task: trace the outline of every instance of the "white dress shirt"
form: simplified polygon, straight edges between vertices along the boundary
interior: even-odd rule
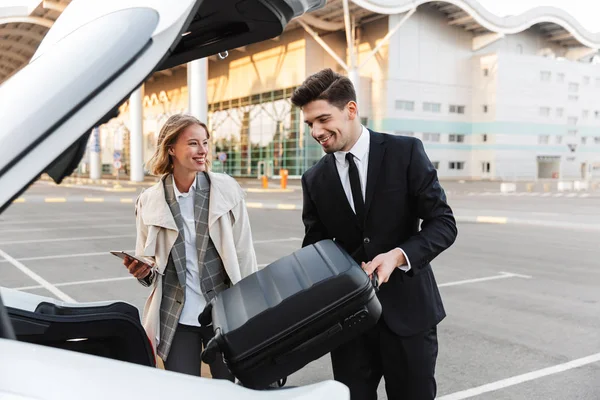
[[[355,144],[349,152],[352,153],[359,175],[363,200],[366,204],[366,191],[368,167],[370,144],[370,132],[362,125],[362,132]],[[348,152],[339,151],[334,153],[338,173],[345,193],[352,210],[355,211],[349,175],[349,164],[345,157]],[[408,265],[399,266],[399,268],[406,272],[411,269],[411,265],[405,252],[400,249],[404,255]]]
[[[173,183],[174,193],[179,205],[180,210],[183,221],[183,226],[185,242],[186,266],[186,276],[185,299],[183,308],[180,316],[179,323],[186,325],[199,326],[198,317],[206,305],[206,301],[201,290],[198,257],[198,252],[196,244],[196,225],[194,213],[194,200],[196,187],[199,176],[194,182],[187,193],[182,193],[178,190],[173,177]]]

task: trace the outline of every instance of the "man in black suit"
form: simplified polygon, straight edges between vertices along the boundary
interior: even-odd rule
[[[438,352],[437,325],[446,315],[430,263],[437,256],[453,244],[457,235],[455,220],[433,167],[425,152],[421,141],[415,138],[389,135],[370,131],[361,125],[355,91],[349,79],[326,69],[309,77],[293,94],[292,103],[302,109],[313,138],[319,142],[327,154],[302,176],[303,198],[304,246],[326,239],[333,239],[352,255],[368,274],[377,274],[381,286],[378,295],[384,312],[376,327],[357,339],[342,345],[331,353],[334,378],[349,386],[353,400],[377,399],[377,388],[383,375],[389,400],[428,400],[436,397],[435,366]]]

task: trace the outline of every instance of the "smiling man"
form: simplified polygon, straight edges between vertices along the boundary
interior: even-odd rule
[[[446,315],[430,263],[438,255],[452,245],[457,235],[455,220],[437,177],[437,172],[429,160],[420,141],[414,138],[388,135],[371,131],[361,125],[354,87],[349,79],[326,68],[310,77],[293,94],[292,103],[302,109],[313,138],[318,141],[327,154],[303,175],[302,182],[304,200],[302,217],[305,228],[304,246],[326,239],[333,239],[353,256],[368,274],[377,274],[381,286],[378,295],[384,312],[376,327],[357,339],[341,345],[331,353],[334,378],[350,387],[353,400],[376,400],[378,383],[384,376],[389,399],[433,400],[436,396],[435,367],[438,352],[437,325]]]

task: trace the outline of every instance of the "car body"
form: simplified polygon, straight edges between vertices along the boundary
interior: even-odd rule
[[[0,87],[0,212],[44,172],[59,183],[74,170],[83,156],[92,128],[109,120],[116,115],[119,105],[154,72],[231,49],[278,36],[290,20],[325,4],[322,0],[74,0],[61,15],[40,45],[29,64]],[[0,398],[49,400],[90,399],[164,399],[167,395],[193,399],[199,396],[244,399],[349,399],[348,389],[340,383],[328,381],[309,386],[256,392],[230,382],[193,377],[154,368],[154,356],[140,324],[138,311],[133,306],[120,302],[69,304],[53,299],[0,287]],[[103,340],[100,325],[107,332],[122,332],[114,341],[116,350],[125,343],[135,356],[111,353],[105,357],[95,355],[111,349],[101,348],[93,336]]]

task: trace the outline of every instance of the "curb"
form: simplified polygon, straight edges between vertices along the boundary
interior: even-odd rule
[[[83,178],[65,177],[61,183],[60,186],[68,187],[74,185],[114,185],[118,183],[123,186],[153,186],[157,181],[132,182],[128,180],[102,179],[95,180],[88,178]],[[302,189],[299,187],[288,187],[284,189],[279,187],[267,188],[248,186],[243,188],[246,192],[255,193],[292,193]],[[50,178],[46,176],[42,176],[37,180],[54,184],[54,181]],[[133,187],[129,189],[136,190]],[[241,182],[239,182],[241,186]]]
[[[109,185],[114,185],[117,181],[116,179],[99,179],[95,180],[88,178],[83,178],[65,177],[61,183],[61,185],[68,184],[82,184]],[[127,180],[122,179],[118,181],[120,185],[121,184],[136,186],[151,186],[157,182],[155,181],[134,182]],[[38,180],[54,183],[52,179],[46,176],[42,176]]]

